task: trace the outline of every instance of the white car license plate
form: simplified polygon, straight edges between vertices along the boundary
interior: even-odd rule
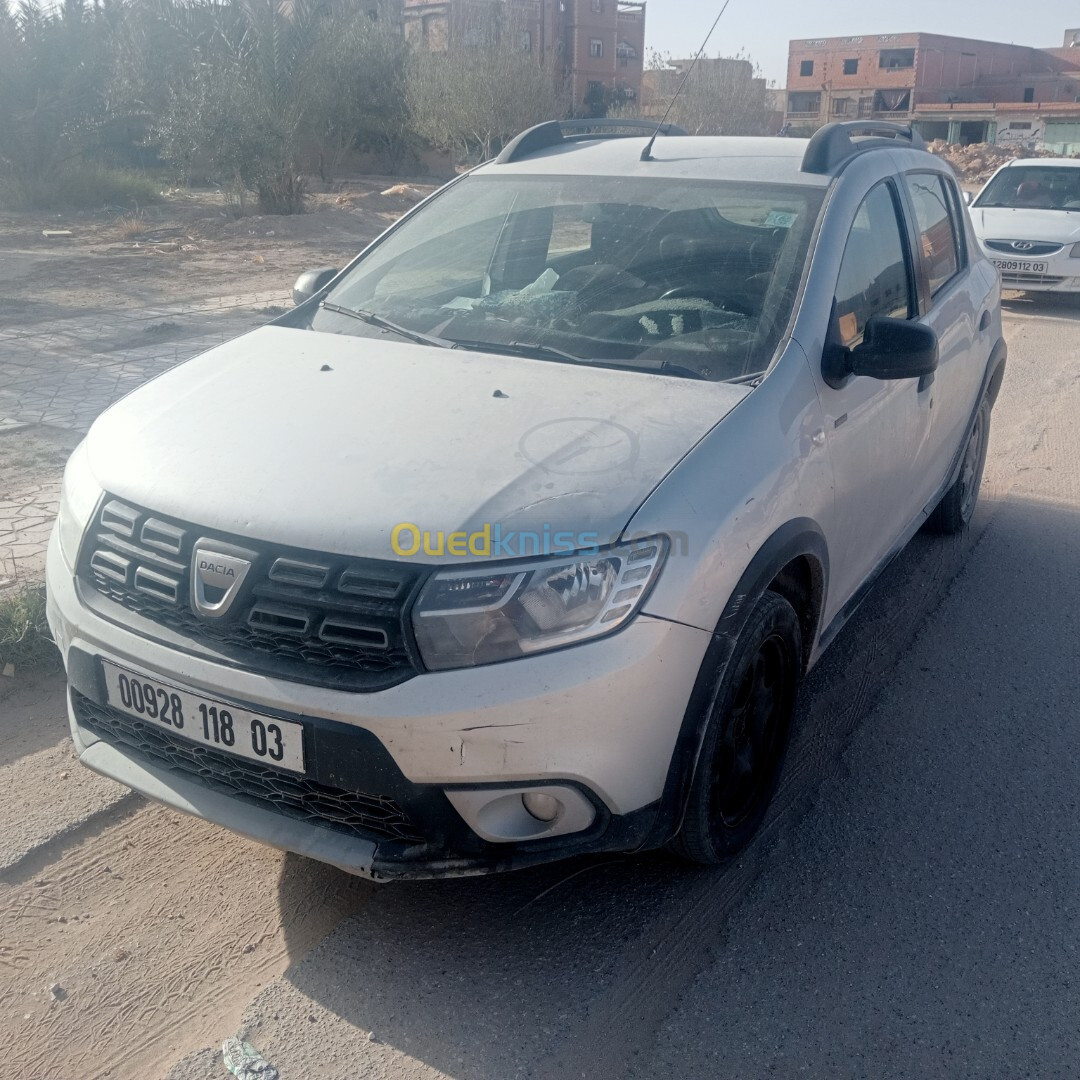
[[[994,260],[995,265],[1003,272],[1023,272],[1035,274],[1045,274],[1048,270],[1048,264],[1045,262],[1030,262],[1019,260]]]
[[[102,661],[110,706],[183,738],[230,754],[298,773],[304,773],[303,728],[300,724],[254,713],[238,707],[209,699]]]

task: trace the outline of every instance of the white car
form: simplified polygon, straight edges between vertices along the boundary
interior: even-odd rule
[[[887,564],[925,522],[946,533],[964,529],[975,507],[1004,360],[997,273],[977,249],[954,176],[905,127],[834,123],[810,139],[692,138],[622,123],[620,137],[593,122],[540,125],[412,211],[342,271],[311,272],[298,282],[295,310],[148,383],[101,415],[69,463],[48,560],[49,620],[67,666],[72,737],[83,764],[163,802],[258,839],[378,879],[461,875],[513,868],[576,854],[669,846],[703,864],[730,858],[761,824],[783,764],[799,685]]]
[[[971,217],[981,250],[1000,270],[1004,287],[1021,290],[1080,292],[1080,159],[1022,159],[1007,163],[994,174],[971,205]]]

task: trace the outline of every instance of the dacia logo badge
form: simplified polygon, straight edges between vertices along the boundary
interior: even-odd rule
[[[232,607],[253,564],[255,553],[207,539],[201,539],[195,544],[192,560],[191,585],[191,605],[196,614],[206,619],[216,619],[224,617]]]

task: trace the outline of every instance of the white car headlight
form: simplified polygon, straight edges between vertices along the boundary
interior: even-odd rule
[[[423,662],[431,671],[487,664],[541,652],[615,632],[636,615],[660,573],[669,545],[666,537],[653,537],[586,553],[575,553],[510,564],[440,570],[429,579],[419,597],[412,619]]]
[[[69,459],[64,472],[57,523],[57,529],[60,548],[66,563],[71,569],[75,568],[82,537],[102,494],[90,471],[85,440],[75,450]]]

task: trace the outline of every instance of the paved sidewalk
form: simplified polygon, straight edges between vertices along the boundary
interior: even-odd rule
[[[268,321],[272,316],[266,309],[290,304],[287,294],[270,292],[223,297],[172,306],[74,316],[26,326],[0,328],[0,437],[15,437],[18,431],[46,427],[82,435],[101,412],[131,390],[182,361]],[[0,590],[14,581],[36,581],[43,576],[45,550],[59,499],[60,476],[0,498]]]

